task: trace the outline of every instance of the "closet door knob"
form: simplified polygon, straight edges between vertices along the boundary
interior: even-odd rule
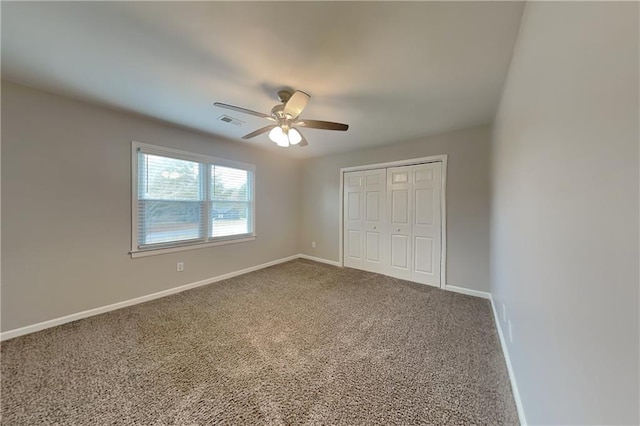
[[[400,232],[400,229],[398,229],[397,232]]]
[[[373,228],[374,230],[378,228],[376,227],[375,225]]]

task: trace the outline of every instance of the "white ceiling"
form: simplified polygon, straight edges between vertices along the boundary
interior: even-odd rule
[[[310,146],[280,149],[291,155],[309,157],[408,140],[428,135],[490,122],[495,113],[517,35],[523,4],[511,2],[262,2],[2,2],[2,77],[16,82],[142,114],[246,143],[278,149],[264,134],[248,142],[241,141],[241,136],[269,123],[265,120],[213,107],[214,100],[268,113],[277,102],[276,91],[283,87],[303,90],[312,96],[303,118],[343,122],[351,126],[347,132],[303,129]],[[216,120],[223,113],[246,122],[241,128]]]

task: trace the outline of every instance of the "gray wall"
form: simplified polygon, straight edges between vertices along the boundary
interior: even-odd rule
[[[181,129],[156,121],[62,97],[2,81],[2,332],[171,288],[303,252],[311,255],[334,260],[338,259],[338,228],[339,168],[349,166],[447,153],[449,157],[448,190],[448,284],[488,291],[489,262],[488,255],[489,215],[488,176],[489,128],[480,127],[422,139],[418,141],[305,161],[279,156],[271,152]],[[130,140],[170,147],[257,164],[257,241],[134,259],[130,259]],[[184,260],[186,269],[182,274],[175,271],[175,263]],[[318,243],[316,250],[309,247],[312,240]]]
[[[296,254],[298,225],[299,161],[235,142],[224,141],[143,118],[52,95],[3,81],[2,92],[2,331],[9,330],[89,309],[141,296]],[[248,242],[133,259],[127,254],[130,249],[131,207],[130,153],[133,140],[256,164],[256,222],[257,240]],[[185,261],[185,272],[176,273],[176,261]]]
[[[300,202],[301,220],[299,238],[299,246],[302,253],[335,261],[339,260],[339,225],[340,221],[339,200],[339,168],[443,154],[448,154],[447,195],[447,284],[483,291],[489,291],[489,166],[490,130],[487,126],[469,129],[425,138],[410,142],[311,159],[303,162],[303,192]],[[316,241],[316,249],[311,248],[311,241]]]
[[[492,209],[492,293],[500,311],[503,302],[513,327],[513,343],[507,344],[527,417],[530,424],[638,424],[638,377],[638,283],[639,108],[638,103],[638,3],[557,3],[531,2],[526,7],[515,52],[495,125],[493,146]]]

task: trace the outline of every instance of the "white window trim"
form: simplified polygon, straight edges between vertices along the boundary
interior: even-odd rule
[[[252,241],[256,239],[256,227],[255,212],[256,196],[255,192],[256,170],[255,165],[209,156],[133,141],[131,147],[131,195],[131,216],[132,222],[131,235],[131,249],[129,253],[132,258],[136,258],[169,253],[210,247],[229,244]],[[142,249],[138,248],[138,216],[137,212],[138,194],[138,167],[137,154],[139,150],[145,153],[172,157],[185,160],[247,170],[252,172],[251,187],[252,201],[251,205],[252,227],[252,233],[243,234],[216,238],[214,241],[203,241],[178,243],[167,247],[159,247]]]

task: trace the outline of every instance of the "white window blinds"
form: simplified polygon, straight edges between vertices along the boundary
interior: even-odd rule
[[[231,240],[254,235],[254,166],[142,144],[134,143],[134,202],[133,251],[141,251],[188,245],[204,244],[221,240]]]

